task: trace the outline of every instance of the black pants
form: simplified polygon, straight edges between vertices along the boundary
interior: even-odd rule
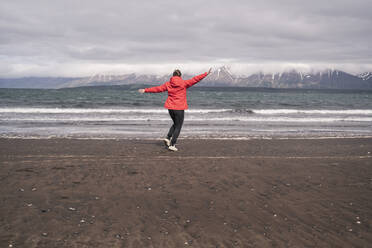
[[[184,110],[173,110],[169,109],[168,112],[173,121],[173,124],[170,129],[167,136],[168,139],[171,139],[171,144],[172,146],[177,143],[176,142],[181,130],[183,124],[184,118]]]

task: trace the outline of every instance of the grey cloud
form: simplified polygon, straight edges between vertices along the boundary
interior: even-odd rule
[[[364,69],[366,64],[372,64],[372,41],[371,16],[372,0],[337,0],[323,1],[319,0],[307,1],[292,0],[248,1],[185,1],[180,3],[172,1],[82,1],[10,0],[0,2],[0,54],[1,64],[7,64],[7,68],[0,71],[3,76],[11,73],[12,64],[33,63],[40,65],[51,63],[56,64],[75,64],[80,62],[116,64],[145,64],[198,63],[215,63],[219,61],[230,61],[236,63],[284,63],[359,64]]]

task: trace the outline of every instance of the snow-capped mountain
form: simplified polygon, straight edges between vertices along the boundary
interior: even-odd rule
[[[366,82],[355,76],[342,71],[329,69],[324,71],[316,72],[303,72],[294,70],[286,72],[280,73],[266,74],[260,73],[254,74],[246,78],[241,78],[239,84],[254,87],[284,88],[307,88],[330,89],[371,89],[372,85]]]
[[[237,77],[233,75],[230,71],[228,67],[224,66],[222,66],[211,73],[211,74],[204,80],[208,82],[212,82],[216,85],[220,84],[224,84],[228,83],[233,85],[234,84],[236,83],[237,79]]]
[[[293,70],[279,73],[263,73],[261,72],[252,74],[248,76],[235,76],[229,72],[225,66],[217,70],[204,81],[208,82],[202,85],[215,86],[226,86],[255,87],[278,88],[306,88],[329,89],[372,89],[372,82],[366,80],[362,80],[358,77],[339,70],[329,69],[316,72],[305,72]]]
[[[372,72],[368,72],[358,75],[354,75],[338,70],[330,69],[326,69],[322,71],[304,72],[296,70],[286,71],[279,73],[266,73],[260,72],[245,76],[234,75],[226,65],[216,69],[196,87],[205,86],[219,86],[228,87],[232,86],[239,87],[254,87],[277,88],[295,88],[318,89],[355,89],[372,90]],[[144,74],[140,75],[132,73],[130,74],[117,75],[103,74],[96,74],[89,77],[77,78],[29,78],[7,79],[0,79],[0,87],[9,88],[60,88],[73,87],[96,86],[129,85],[159,85],[169,80],[171,74],[161,76]],[[195,75],[183,75],[184,80],[190,78]]]
[[[372,80],[372,72],[366,72],[359,74],[358,77],[365,81]]]
[[[197,86],[225,86],[248,87],[284,88],[302,88],[325,89],[372,89],[372,82],[369,81],[372,75],[367,73],[357,76],[338,70],[331,69],[315,72],[305,72],[293,70],[279,73],[255,73],[248,76],[238,76],[233,74],[226,65],[215,70]],[[158,76],[152,75],[138,75],[133,73],[124,75],[108,75],[98,74],[93,76],[70,81],[60,86],[63,87],[99,86],[105,85],[123,85],[134,84],[159,85],[169,80],[171,75]],[[192,77],[192,75],[183,75],[182,77],[186,79]]]
[[[104,86],[117,85],[140,84],[156,84],[165,80],[169,79],[169,76],[161,76],[161,77],[154,75],[139,75],[133,73],[129,74],[121,75],[116,75],[98,74],[88,77],[78,79],[66,82],[58,87],[61,88],[77,87],[90,86]]]

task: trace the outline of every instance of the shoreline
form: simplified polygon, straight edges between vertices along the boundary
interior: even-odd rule
[[[302,136],[280,137],[281,136],[273,137],[275,136],[267,137],[179,137],[178,139],[179,141],[186,140],[239,140],[243,141],[256,140],[306,140],[339,139],[371,139],[372,136],[367,135],[365,136]],[[59,139],[64,140],[62,139],[71,140],[112,140],[135,141],[143,140],[152,141],[150,140],[156,141],[163,140],[163,138],[145,138],[141,137],[137,138],[129,137],[62,137],[64,136],[59,137],[53,136],[49,137],[37,136],[22,136],[6,137],[0,136],[0,140],[14,139],[27,140],[48,140]]]
[[[177,144],[178,152],[169,152],[160,140],[26,139],[0,139],[0,213],[0,247],[29,247],[201,247],[368,247],[372,242],[372,153],[372,138],[334,139],[285,139],[225,140],[181,139]]]

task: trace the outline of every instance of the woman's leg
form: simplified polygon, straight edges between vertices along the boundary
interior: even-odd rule
[[[173,124],[169,130],[167,137],[167,139],[169,139],[170,140],[173,135],[175,128],[175,115],[173,111],[175,110],[168,110],[168,112],[173,122]]]
[[[174,128],[172,136],[171,145],[171,146],[175,145],[177,141],[177,139],[179,135],[183,124],[184,118],[184,110],[170,110],[173,112],[174,116],[174,124],[171,129],[172,129],[174,125]]]

